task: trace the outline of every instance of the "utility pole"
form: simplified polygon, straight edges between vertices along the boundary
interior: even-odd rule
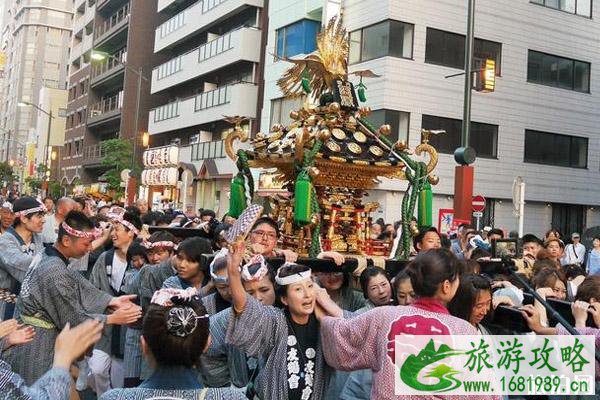
[[[469,146],[469,142],[471,119],[471,105],[473,81],[473,74],[472,70],[474,47],[475,5],[475,0],[468,0],[467,33],[465,41],[465,76],[463,116],[461,136],[461,147],[457,148],[454,154],[455,160],[459,165],[455,167],[454,204],[454,219],[471,222],[472,216],[472,206],[474,171],[474,167],[470,166],[474,162],[476,157],[475,150]]]

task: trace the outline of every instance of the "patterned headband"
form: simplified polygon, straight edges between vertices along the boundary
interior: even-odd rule
[[[242,267],[241,276],[244,281],[260,281],[268,272],[268,266],[265,259],[262,255],[259,254],[252,256],[248,263],[244,264]],[[260,266],[254,274],[250,274],[249,267],[259,264]]]
[[[144,241],[142,245],[146,248],[148,249],[159,248],[172,248],[176,250],[178,246],[174,243],[171,241],[162,241],[154,242]]]
[[[225,283],[225,284],[229,283],[229,280],[227,276],[223,277],[218,275],[214,272],[214,268],[217,261],[221,259],[226,258],[229,253],[228,249],[226,248],[222,248],[214,257],[212,262],[210,263],[209,267],[209,271],[212,279],[217,283]]]
[[[74,236],[80,238],[96,239],[97,238],[101,235],[101,230],[97,228],[94,229],[90,231],[83,231],[75,229],[69,226],[66,222],[62,222],[61,226],[70,236]]]
[[[41,212],[47,212],[47,208],[42,204],[39,204],[38,206],[31,208],[19,211],[14,213],[17,218],[21,216],[26,216],[30,214]]]
[[[190,306],[175,306],[172,299],[177,298],[186,301],[190,301],[195,298],[198,298],[198,293],[195,288],[181,289],[168,288],[162,289],[155,292],[150,303],[166,307],[172,307],[168,315],[166,325],[169,333],[179,337],[185,337],[194,332],[197,327],[197,320],[209,317],[208,313],[200,317]]]
[[[124,226],[134,233],[134,235],[138,236],[140,232],[139,231],[132,223],[123,219],[122,215],[114,214],[109,214],[109,217],[113,222],[118,223]]]
[[[283,269],[287,267],[294,264],[289,263],[285,263],[283,266],[278,269],[277,274],[275,278],[276,283],[281,286],[285,286],[297,283],[311,277],[312,273],[311,269],[288,276],[285,277],[281,277],[280,274]]]

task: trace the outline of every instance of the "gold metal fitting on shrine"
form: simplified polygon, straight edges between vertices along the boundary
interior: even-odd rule
[[[317,117],[314,115],[312,115],[305,120],[305,125],[310,126],[315,126],[317,123]]]
[[[384,135],[386,136],[390,135],[391,131],[391,126],[388,124],[383,124],[379,129],[379,133]]]
[[[334,102],[329,105],[328,110],[331,113],[337,113],[339,112],[341,108],[339,103],[335,102]]]
[[[403,141],[398,141],[394,144],[394,148],[397,150],[402,152],[408,148],[406,141],[402,140]]]
[[[331,136],[331,131],[328,129],[321,129],[319,133],[319,139],[324,142],[328,140]]]

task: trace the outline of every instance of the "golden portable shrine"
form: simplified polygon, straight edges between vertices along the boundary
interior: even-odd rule
[[[342,253],[372,256],[391,256],[396,259],[408,259],[412,234],[419,233],[412,219],[419,199],[419,223],[431,225],[431,184],[437,184],[438,178],[431,174],[437,163],[437,151],[428,143],[429,133],[424,131],[423,142],[412,151],[404,141],[393,142],[389,138],[391,131],[390,125],[374,126],[368,120],[370,109],[358,103],[366,101],[364,79],[378,76],[367,70],[352,72],[361,79],[356,88],[349,80],[347,67],[348,47],[347,34],[341,23],[334,18],[317,37],[317,51],[300,59],[282,59],[294,64],[277,83],[286,96],[305,96],[304,107],[289,114],[293,121],[289,126],[274,125],[268,134],[258,132],[251,141],[251,149],[234,151],[233,145],[236,140],[249,141],[241,127],[244,117],[228,118],[235,128],[225,141],[227,154],[237,165],[239,171],[232,181],[229,214],[236,217],[252,202],[254,183],[250,168],[275,169],[292,197],[275,196],[272,200],[272,217],[282,225],[282,246],[296,251],[300,254],[314,257],[322,250],[334,250]],[[366,202],[367,191],[374,188],[381,177],[408,181],[408,188],[402,201],[402,237],[396,253],[391,255],[392,243],[370,238],[371,214],[380,207],[378,203]],[[425,153],[429,156],[428,162],[413,158]]]

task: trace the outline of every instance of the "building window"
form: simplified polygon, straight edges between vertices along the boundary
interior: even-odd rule
[[[580,205],[560,204],[552,204],[552,228],[556,229],[561,233],[562,237],[570,237],[573,232],[583,232],[585,223],[586,207]]]
[[[590,88],[590,71],[591,67],[590,63],[557,56],[531,50],[529,50],[527,80],[529,82],[571,90],[588,93]]]
[[[290,112],[292,111],[301,109],[304,102],[304,97],[290,97],[288,98],[280,98],[271,100],[271,110],[270,125],[271,127],[276,124],[280,124],[287,125],[293,121],[290,117]]]
[[[547,7],[590,18],[592,10],[592,0],[530,0],[531,3],[542,5]]]
[[[391,132],[389,138],[392,142],[401,141],[408,143],[410,119],[410,113],[400,111],[384,109],[380,109],[372,112],[367,119],[377,128],[385,124],[389,124],[391,127]]]
[[[426,47],[425,62],[464,70],[465,44],[465,36],[432,28],[427,28],[426,39]],[[495,60],[496,72],[497,77],[501,75],[501,66],[502,44],[496,42],[475,38],[474,47],[474,60],[473,65],[474,69],[479,68],[484,59],[491,59]]]
[[[587,168],[588,146],[588,138],[550,133],[530,130],[525,130],[525,145],[524,162],[543,164],[565,167],[580,168]]]
[[[461,145],[462,120],[428,115],[422,115],[422,129],[431,130],[445,130],[446,134],[432,135],[430,138],[430,144],[436,148],[440,153],[451,154]],[[475,149],[478,157],[483,158],[497,158],[497,149],[498,129],[497,125],[475,122],[471,122],[471,128],[469,140],[469,146]]]
[[[412,59],[413,55],[413,47],[414,25],[394,20],[388,20],[351,32],[349,36],[349,63],[351,64],[387,56]]]
[[[280,57],[291,57],[300,54],[308,54],[313,52],[316,48],[316,38],[317,34],[320,30],[321,25],[319,21],[304,19],[282,28],[276,30],[276,55]]]

